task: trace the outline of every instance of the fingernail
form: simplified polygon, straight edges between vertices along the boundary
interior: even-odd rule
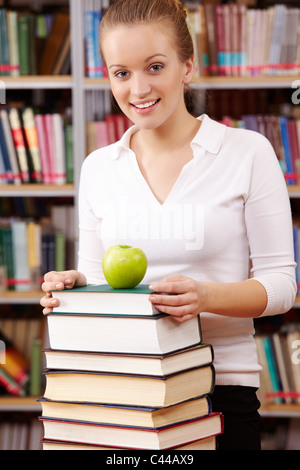
[[[59,282],[61,283],[56,284],[56,288],[59,289],[63,287],[64,287],[63,283]]]
[[[56,305],[57,302],[56,299],[52,299],[54,300],[51,300],[50,304],[52,305]]]
[[[65,285],[67,285],[71,284],[72,281],[70,279],[66,279],[68,280],[65,280]]]

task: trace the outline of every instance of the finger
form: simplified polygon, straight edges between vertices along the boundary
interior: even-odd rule
[[[188,293],[180,294],[158,294],[154,293],[149,296],[149,299],[151,303],[162,305],[176,307],[184,306],[189,304],[189,297],[190,297]]]
[[[56,289],[58,289],[66,287],[73,287],[76,279],[75,271],[69,270],[71,271],[53,271],[47,272],[44,276],[44,281],[48,286],[48,283],[51,283],[51,286],[55,286]]]
[[[70,278],[66,278],[68,279],[57,280],[45,282],[43,282],[41,287],[44,292],[48,293],[51,291],[59,290],[68,289],[72,288],[74,285],[74,281]]]
[[[52,313],[53,309],[46,307],[45,307],[42,312],[44,315],[48,315],[48,314]]]
[[[158,304],[154,304],[155,308],[159,311],[163,313],[165,313],[174,317],[183,317],[186,315],[190,315],[195,316],[193,315],[197,313],[196,312],[190,304],[173,306],[174,305],[168,305],[157,303]]]
[[[59,304],[59,300],[51,295],[51,294],[45,296],[40,299],[40,305],[46,308],[50,308],[57,307]]]
[[[192,308],[188,305],[186,305],[179,307],[174,307],[169,305],[165,305],[155,304],[155,308],[159,311],[163,313],[165,313],[171,316],[175,319],[179,321],[184,321],[192,318],[194,315]]]
[[[176,294],[181,294],[187,292],[188,290],[187,282],[186,281],[178,280],[172,281],[163,281],[158,283],[154,283],[150,285],[150,289],[154,291],[155,293]]]

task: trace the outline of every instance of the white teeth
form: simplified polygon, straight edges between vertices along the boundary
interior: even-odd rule
[[[137,104],[134,106],[140,109],[147,108],[155,104],[156,102],[157,101],[154,101],[150,102],[141,104]]]

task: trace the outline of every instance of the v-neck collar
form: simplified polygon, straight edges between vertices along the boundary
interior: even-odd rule
[[[150,200],[162,207],[170,203],[175,201],[178,195],[181,191],[192,173],[192,169],[197,159],[202,157],[207,152],[214,155],[218,153],[223,141],[226,130],[226,126],[211,119],[205,113],[196,119],[201,120],[201,126],[190,144],[193,152],[193,158],[184,165],[179,175],[166,198],[163,202],[159,201],[151,189],[148,183],[144,177],[137,162],[136,155],[130,147],[130,142],[132,135],[139,129],[135,124],[127,130],[119,141],[113,145],[110,157],[113,161],[126,155],[130,157],[136,176],[148,193]]]
[[[131,161],[136,175],[138,179],[146,190],[148,194],[151,201],[153,201],[161,207],[163,207],[171,203],[176,201],[177,197],[184,186],[189,177],[192,173],[192,168],[194,164],[194,158],[189,161],[182,167],[181,171],[164,201],[160,202],[153,192],[141,171],[137,161],[136,156],[133,151],[129,149],[131,153]]]

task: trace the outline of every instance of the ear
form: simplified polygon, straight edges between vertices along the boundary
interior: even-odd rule
[[[196,69],[195,66],[194,61],[194,57],[192,57],[186,61],[185,64],[185,71],[183,79],[184,84],[186,84],[190,83],[194,75]]]

